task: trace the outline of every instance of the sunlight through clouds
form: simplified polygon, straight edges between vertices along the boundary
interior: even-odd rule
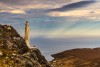
[[[30,24],[31,30],[31,37],[38,37],[40,36],[54,38],[66,36],[65,37],[79,36],[78,35],[82,36],[86,35],[89,36],[88,34],[95,36],[99,36],[97,29],[97,24],[100,25],[98,22],[100,21],[100,9],[98,5],[100,5],[100,2],[96,0],[64,0],[42,0],[44,1],[36,0],[20,0],[16,1],[12,0],[7,1],[5,0],[1,0],[0,2],[0,6],[3,6],[1,7],[0,8],[0,19],[3,24],[8,24],[8,23],[14,26],[19,32],[20,30],[20,34],[23,36],[24,32],[22,31],[24,28],[25,21],[28,20]],[[98,31],[100,29],[99,25],[98,27]],[[56,11],[52,11],[55,9],[57,9]],[[97,33],[92,33],[95,31]],[[6,19],[6,20],[4,19],[5,17]],[[63,10],[65,11],[62,11]]]

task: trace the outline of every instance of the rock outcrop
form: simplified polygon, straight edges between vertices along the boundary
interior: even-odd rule
[[[44,56],[40,54],[42,53],[36,48],[28,48],[28,47],[25,42],[25,41],[17,32],[12,26],[6,25],[0,25],[0,67],[51,67],[48,63]]]
[[[100,67],[100,48],[93,48],[95,49],[87,48],[82,48],[84,49],[80,48],[82,49],[76,49],[68,50],[55,54],[51,56],[54,57],[54,58],[55,59],[50,62],[53,67]]]

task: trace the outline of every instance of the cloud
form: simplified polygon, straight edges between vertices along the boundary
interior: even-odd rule
[[[6,12],[14,14],[26,14],[26,12],[22,10],[1,10],[0,12]]]
[[[87,10],[89,9],[84,10],[86,9],[82,9],[80,10],[76,10],[63,12],[59,12],[57,11],[49,13],[48,15],[56,17],[69,17],[80,18],[84,18],[91,19],[95,20],[100,18],[100,9],[97,9],[93,10],[95,9],[91,10],[93,9]]]
[[[98,8],[98,4],[96,3],[89,4],[89,5],[79,9],[74,9],[70,11],[63,11],[65,12],[57,11],[53,11],[47,14],[49,15],[50,16],[45,15],[46,13],[43,11],[50,8],[54,8],[52,6],[54,6],[57,1],[57,5],[55,8],[67,3],[63,0],[63,2],[60,0],[56,0],[56,1],[52,0],[43,0],[41,4],[41,1],[39,0],[36,1],[34,0],[34,3],[31,3],[30,4],[25,1],[25,2],[24,4],[24,0],[23,0],[23,4],[18,0],[20,2],[16,2],[15,6],[14,4],[10,4],[10,3],[12,0],[9,2],[7,2],[5,3],[5,0],[4,1],[4,2],[0,2],[2,7],[0,7],[1,8],[0,13],[0,18],[1,22],[6,24],[7,23],[13,24],[18,30],[18,27],[21,31],[20,30],[22,37],[24,33],[21,29],[21,28],[24,29],[24,27],[23,27],[26,19],[29,19],[29,21],[31,25],[32,29],[31,35],[32,37],[43,36],[41,35],[48,37],[57,37],[61,36],[62,37],[64,35],[70,35],[70,36],[74,35],[74,34],[71,33],[75,33],[75,35],[79,35],[80,34],[81,34],[79,30],[77,33],[74,32],[77,30],[75,30],[67,32],[70,26],[70,25],[67,24],[75,24],[70,22],[73,22],[78,23],[75,21],[79,21],[77,19],[81,20],[88,19],[92,19],[91,23],[94,20],[100,20],[100,9]],[[18,26],[15,26],[17,25],[12,23],[18,23]],[[62,3],[62,4],[60,3],[61,1]],[[76,0],[72,0],[75,1],[76,1]],[[98,33],[97,35],[99,36]],[[33,2],[33,0],[31,1]],[[5,19],[6,17],[6,21]],[[86,22],[88,22],[87,20]],[[85,23],[84,25],[86,25]],[[13,1],[14,3],[14,0]],[[80,0],[77,0],[78,1]],[[100,2],[99,3],[100,5]],[[71,26],[74,29],[73,27]],[[66,30],[67,28],[67,31]]]
[[[69,11],[52,11],[48,13],[49,16],[58,17],[69,17],[71,18],[82,19],[80,18],[85,19],[91,19],[95,21],[96,21],[100,20],[100,9],[98,5],[100,5],[100,4],[99,0],[98,2],[96,2],[92,4],[89,5],[89,6],[78,9],[74,9]]]
[[[0,4],[1,3],[9,5],[28,5],[29,3],[32,4],[33,0],[0,0]]]
[[[0,12],[7,12],[15,14],[25,14],[26,11],[32,9],[45,9],[56,8],[60,6],[59,4],[63,3],[63,1],[69,2],[68,1],[70,0],[62,0],[64,1],[54,0],[56,1],[50,0],[51,1],[47,0],[41,0],[43,1],[39,0],[0,0]]]
[[[66,11],[73,10],[73,9],[85,7],[89,5],[90,4],[95,3],[95,1],[81,1],[77,2],[65,5],[59,8],[51,9],[47,11]]]
[[[47,4],[56,3],[54,2],[59,3],[70,2],[72,0],[41,0],[43,1],[39,0],[0,0],[0,2],[6,4],[4,3],[11,5],[11,4],[16,5],[21,5],[34,4],[45,3],[43,4],[49,3]]]
[[[49,10],[48,9],[49,13],[47,15],[54,17],[66,17],[80,19],[90,19],[95,21],[99,21],[100,19],[100,9],[98,5],[100,5],[100,2],[96,0],[90,0],[86,1],[88,0],[82,0],[84,1],[80,1],[72,3],[62,6],[62,7]]]
[[[99,13],[100,9],[98,9],[94,11],[90,10],[76,10],[63,12],[59,12],[57,11],[49,13],[49,15],[54,16],[59,16],[57,17],[61,16],[65,16],[78,17],[88,16],[93,14],[97,14],[97,13],[100,14],[100,13]]]
[[[39,0],[0,0],[0,7],[1,5],[0,9],[1,11],[0,12],[7,12],[11,13],[15,14],[13,13],[18,14],[24,14],[28,11],[26,10],[35,9],[51,9],[58,8],[63,5],[66,4],[76,2],[81,0],[41,0],[43,1]],[[41,8],[41,6],[42,6],[42,7]]]
[[[28,8],[49,8],[47,7],[52,8],[55,6],[57,7],[57,6],[66,2],[66,3],[71,1],[69,0],[60,0],[62,1],[58,0],[41,0],[43,1],[39,0],[0,0],[0,4],[5,5],[12,7],[23,8],[21,7],[26,8],[24,7]],[[41,6],[42,6],[43,7],[41,7]]]

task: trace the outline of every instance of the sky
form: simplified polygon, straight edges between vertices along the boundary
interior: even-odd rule
[[[83,38],[87,39],[88,37],[92,38],[96,38],[100,37],[100,2],[99,0],[0,0],[0,24],[5,24],[12,25],[18,32],[23,38],[24,36],[24,28],[26,20],[28,19],[31,30],[30,34],[31,40],[31,44],[37,44],[36,46],[40,48],[42,51],[43,47],[39,45],[46,45],[51,43],[53,45],[57,44],[61,45],[64,44],[64,45],[72,38],[71,40],[79,38]],[[80,45],[74,46],[72,44],[71,49],[72,47],[75,48],[79,46]],[[95,45],[92,47],[96,47],[99,45],[95,46]],[[65,49],[61,49],[63,50],[67,49],[66,47]],[[85,47],[89,47],[89,46],[85,46]],[[83,40],[82,44],[84,42]],[[55,52],[57,52],[56,49]],[[92,39],[91,41],[93,41]],[[59,47],[61,47],[60,45]],[[51,48],[50,50],[52,50]],[[45,51],[44,49],[43,51]],[[95,44],[95,41],[94,42]],[[90,46],[91,47],[91,44]]]
[[[19,32],[23,37],[24,35],[24,31],[21,30],[24,30],[24,25],[26,20],[28,20],[30,24],[31,30],[31,37],[49,37],[47,38],[68,37],[85,36],[100,36],[100,21],[100,6],[99,8],[100,2],[97,0],[41,0],[43,1],[39,0],[0,0],[0,23],[3,24],[9,24],[14,26]]]

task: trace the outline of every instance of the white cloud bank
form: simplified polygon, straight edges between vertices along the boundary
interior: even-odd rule
[[[100,19],[100,9],[91,10],[87,10],[81,9],[83,10],[75,10],[63,12],[59,12],[55,11],[57,12],[52,12],[48,14],[48,15],[56,17],[72,17],[79,18],[83,18],[94,19],[92,20],[96,19]]]
[[[100,6],[100,1],[98,1],[94,3],[84,7],[79,8],[75,8],[71,10],[63,11],[52,11],[47,14],[47,15],[55,17],[67,17],[76,18],[80,19],[78,18],[89,19],[96,20],[100,20],[100,9],[99,4]]]
[[[57,8],[65,4],[73,2],[79,1],[81,0],[41,0],[43,1],[39,0],[0,0],[0,9],[1,11],[0,12],[7,12],[15,14],[25,14],[26,11],[30,9],[48,9]]]
[[[0,12],[6,12],[14,14],[26,14],[26,12],[22,10],[1,10]]]

